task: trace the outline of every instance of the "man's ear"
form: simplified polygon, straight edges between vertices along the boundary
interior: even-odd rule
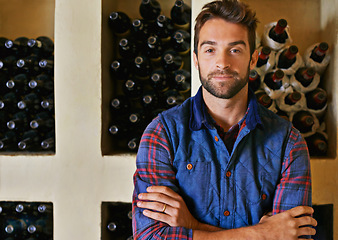
[[[196,54],[194,50],[193,55],[193,59],[195,68],[198,70],[198,59]]]
[[[256,66],[258,59],[258,52],[259,51],[255,50],[251,57],[250,66],[250,70],[251,70]]]

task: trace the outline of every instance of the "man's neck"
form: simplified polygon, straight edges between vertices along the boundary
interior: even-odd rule
[[[203,98],[207,108],[208,112],[215,121],[219,125],[227,132],[231,127],[239,122],[244,116],[247,110],[248,104],[248,88],[244,87],[237,95],[230,99],[224,99],[218,98],[212,95],[207,91],[203,87]]]

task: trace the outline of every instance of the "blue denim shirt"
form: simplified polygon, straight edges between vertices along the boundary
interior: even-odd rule
[[[160,114],[147,128],[141,142],[137,158],[137,169],[134,176],[135,189],[133,202],[135,203],[137,194],[144,191],[149,185],[162,185],[169,186],[182,196],[194,217],[202,222],[226,229],[230,229],[257,224],[264,213],[271,211],[275,214],[300,205],[311,205],[311,186],[309,157],[305,141],[297,130],[287,121],[281,118],[257,103],[253,93],[249,93],[248,111],[231,153],[227,149],[218,134],[206,109],[200,89],[196,96],[188,99],[181,105]],[[134,231],[139,234],[155,222],[142,216],[140,209],[134,208]],[[156,139],[163,139],[159,145],[164,145],[163,149],[155,149],[149,145],[151,134],[160,127],[164,128]],[[157,154],[162,153],[153,161],[148,157]]]

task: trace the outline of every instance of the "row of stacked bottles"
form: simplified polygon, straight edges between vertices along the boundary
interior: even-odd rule
[[[54,105],[54,43],[49,37],[43,36],[35,38],[19,37],[13,40],[4,37],[0,37],[0,152],[46,152],[55,151],[54,145],[55,139],[54,128],[55,130]]]
[[[132,225],[132,204],[125,202],[103,202],[101,208],[101,240],[108,240],[112,239],[117,240],[133,240]]]
[[[53,240],[53,204],[48,202],[18,202],[4,201],[0,203],[0,239],[5,240]]]
[[[110,103],[111,121],[109,127],[110,134],[116,141],[116,145],[125,151],[136,151],[138,146],[141,135],[148,123],[162,111],[182,103],[186,98],[190,97],[190,86],[191,82],[190,71],[190,40],[191,8],[182,0],[173,1],[169,17],[164,14],[159,2],[155,0],[141,0],[139,6],[140,17],[133,19],[129,17],[128,13],[119,11],[111,12],[108,21],[110,28],[114,34],[115,46],[115,55],[110,67],[111,78],[114,88],[114,92]]]
[[[273,22],[265,25],[262,37],[256,39],[257,49],[259,53],[259,57],[255,69],[250,72],[249,81],[249,85],[255,93],[259,102],[274,112],[292,122],[295,127],[299,130],[306,140],[309,150],[311,156],[326,156],[328,147],[328,138],[324,121],[328,98],[327,92],[321,86],[321,79],[330,60],[329,47],[326,42],[321,42],[308,46],[302,56],[299,53],[297,45],[293,44],[287,20],[280,18],[277,22]]]

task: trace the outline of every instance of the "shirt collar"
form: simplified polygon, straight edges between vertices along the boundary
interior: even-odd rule
[[[204,102],[202,92],[202,87],[200,87],[196,95],[192,97],[191,112],[189,126],[192,131],[196,131],[202,129],[203,125],[209,129],[213,129],[214,128],[211,117],[207,112],[207,108]],[[249,130],[251,130],[255,128],[257,124],[261,124],[261,119],[259,114],[259,110],[258,103],[256,99],[255,94],[249,88],[248,100],[249,102],[246,117],[246,124]]]

